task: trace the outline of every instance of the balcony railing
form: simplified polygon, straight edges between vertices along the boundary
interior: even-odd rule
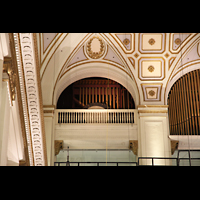
[[[136,124],[136,118],[137,110],[135,109],[57,109],[55,115],[56,113],[56,124],[74,124],[74,123],[78,124],[82,124],[107,123],[113,124],[116,123],[120,124],[127,123]]]

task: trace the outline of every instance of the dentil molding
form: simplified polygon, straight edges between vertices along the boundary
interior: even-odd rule
[[[40,107],[39,94],[36,66],[33,33],[13,33],[14,39],[17,64],[19,75],[20,87],[22,98],[23,109],[24,115],[28,148],[30,163],[30,165],[40,166],[44,166],[45,164],[44,146],[43,141],[44,134],[42,131],[42,123]]]

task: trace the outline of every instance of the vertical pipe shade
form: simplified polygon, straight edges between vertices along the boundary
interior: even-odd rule
[[[199,135],[200,133],[200,101],[199,103],[200,97],[200,70],[196,70],[186,74],[178,80],[175,83],[172,87],[169,93],[168,98],[169,112],[169,116],[170,134],[173,135]]]

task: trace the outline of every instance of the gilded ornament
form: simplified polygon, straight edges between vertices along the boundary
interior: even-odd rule
[[[135,53],[134,55],[136,58],[139,57],[139,54]]]
[[[178,149],[179,141],[175,140],[171,140],[171,155],[173,155],[176,149],[177,150]]]
[[[103,39],[99,39],[101,38],[94,36],[96,37],[91,38],[87,44],[87,52],[89,57],[93,59],[97,59],[103,56],[105,50],[105,46],[102,40]],[[92,49],[92,43],[94,39],[98,39],[98,40],[100,44],[100,48],[99,52],[93,52]]]
[[[53,141],[55,142],[54,146],[55,144],[55,156],[59,154],[60,150],[64,149],[63,148],[63,140],[57,140]]]
[[[154,96],[155,95],[155,91],[151,90],[147,93],[151,96]]]
[[[175,44],[180,45],[182,41],[180,40],[182,39],[178,38],[175,40]]]
[[[16,81],[16,75],[15,71],[16,69],[14,67],[13,62],[11,58],[8,57],[4,59],[3,70],[3,72],[7,73],[9,77],[9,82],[11,93],[11,98],[13,102],[15,99],[15,95],[16,91],[15,93]]]
[[[134,155],[138,155],[138,140],[129,140],[129,149],[133,151]]]
[[[149,72],[153,72],[155,69],[151,64],[148,68]]]
[[[170,56],[167,52],[165,55],[166,59],[167,58]]]
[[[155,40],[152,38],[147,42],[151,45],[154,45],[155,44]]]
[[[127,38],[123,40],[124,45],[129,45],[130,44],[130,40]]]

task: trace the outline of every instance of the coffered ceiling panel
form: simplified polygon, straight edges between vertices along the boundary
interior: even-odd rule
[[[116,42],[122,49],[124,52],[125,53],[130,54],[134,52],[135,48],[135,34],[133,33],[110,33],[110,34]]]
[[[170,38],[170,47],[169,49],[171,53],[179,53],[182,47],[183,48],[187,43],[188,41],[189,43],[189,39],[190,40],[197,34],[193,33],[171,33],[169,34]]]
[[[142,80],[150,80],[154,81],[158,80],[162,80],[164,79],[165,71],[165,62],[163,58],[161,56],[160,58],[158,57],[152,58],[154,57],[143,57],[138,61],[139,73],[139,79]]]
[[[139,34],[139,51],[142,53],[163,53],[165,50],[165,34],[163,33],[143,33]]]
[[[141,84],[142,89],[143,91],[143,95],[144,101],[148,101],[146,102],[150,101],[152,102],[153,101],[161,101],[161,95],[162,85],[164,84],[145,83],[147,84]]]

